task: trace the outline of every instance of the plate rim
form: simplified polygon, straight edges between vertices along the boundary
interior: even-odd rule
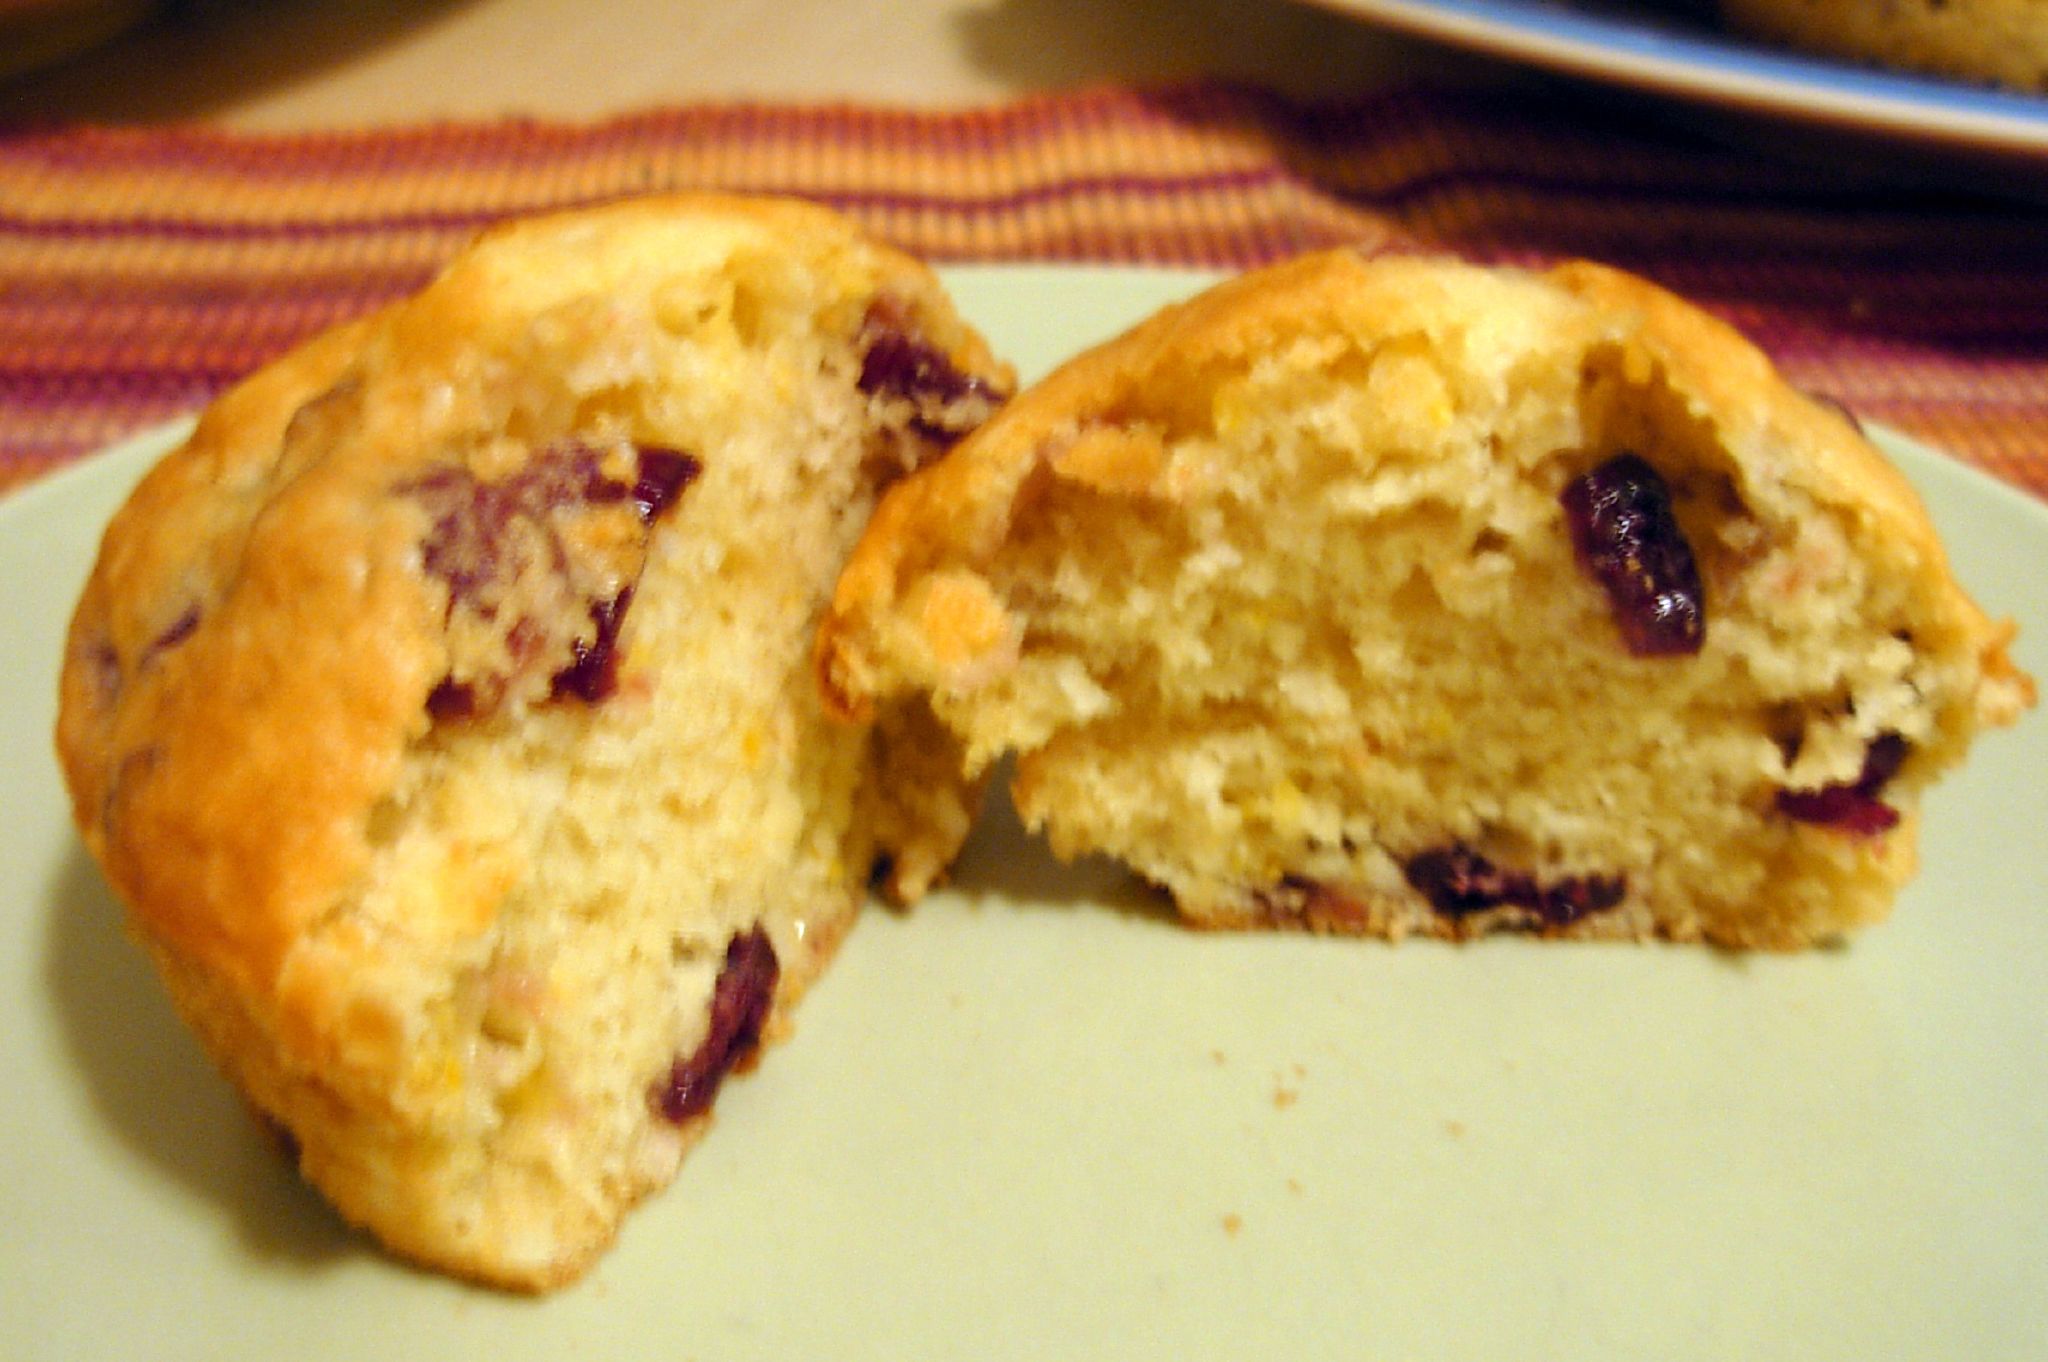
[[[2026,101],[2024,94],[1808,56],[1705,31],[1671,33],[1672,55],[1641,51],[1612,40],[1626,31],[1617,21],[1596,13],[1562,10],[1540,14],[1530,0],[1310,0],[1326,9],[1389,25],[1410,34],[1562,72],[1749,111],[1789,116],[1842,129],[1883,132],[1917,142],[2048,159],[2048,99],[2038,115],[1969,105]],[[1849,77],[1885,87],[1852,92],[1831,82]]]

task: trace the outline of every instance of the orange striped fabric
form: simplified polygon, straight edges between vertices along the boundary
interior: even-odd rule
[[[830,203],[914,252],[939,261],[1018,260],[1244,266],[1343,241],[1456,250],[1478,259],[1532,263],[1579,254],[1631,268],[1696,298],[1756,336],[1797,383],[1920,436],[2037,494],[2048,495],[2048,238],[2038,209],[1952,194],[1873,189],[1592,110],[1485,92],[1405,91],[1340,105],[1298,106],[1257,90],[1205,84],[1156,90],[1097,89],[954,113],[829,106],[714,105],[645,111],[590,125],[503,121],[294,136],[239,135],[199,129],[0,128],[0,490],[192,407],[310,333],[411,290],[482,225],[509,216],[675,186],[795,194]]]

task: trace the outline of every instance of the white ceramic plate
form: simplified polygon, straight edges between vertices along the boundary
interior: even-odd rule
[[[1654,0],[1316,0],[1323,5],[1458,46],[1631,87],[1916,141],[2036,157],[2048,156],[2048,98],[1810,57],[1733,35]]]
[[[807,1359],[1317,1359],[2042,1358],[2048,1338],[2048,867],[2039,836],[2048,723],[1998,734],[1929,802],[1924,872],[1888,923],[1843,948],[1781,958],[1498,940],[1462,947],[1189,932],[1163,919],[1102,867],[1058,868],[1009,824],[983,829],[951,890],[905,914],[869,913],[798,1015],[798,1034],[722,1095],[713,1132],[583,1284],[540,1301],[501,1297],[394,1265],[344,1229],[281,1163],[178,1025],[69,825],[49,740],[60,635],[102,524],[135,477],[179,432],[164,430],[0,503],[5,588],[0,952],[0,1355],[12,1359]],[[1934,454],[1889,437],[1988,607],[2023,620],[2022,662],[2048,673],[2048,510]],[[986,268],[950,274],[965,308],[1028,374],[1196,285],[1185,273]]]

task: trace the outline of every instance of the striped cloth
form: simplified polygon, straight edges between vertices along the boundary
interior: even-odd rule
[[[955,113],[834,106],[712,105],[641,112],[590,125],[508,121],[261,137],[197,129],[0,129],[0,490],[194,406],[306,335],[413,289],[480,227],[502,217],[674,186],[805,195],[843,209],[875,231],[930,259],[1118,262],[1241,267],[1340,241],[1454,249],[1479,259],[1532,263],[1581,254],[1631,268],[1696,298],[1756,336],[1797,383],[1920,436],[2037,494],[2048,495],[2048,233],[2039,210],[1953,194],[1881,190],[1756,157],[1595,108],[1488,92],[1405,91],[1338,105],[1300,106],[1255,90],[1206,84],[1156,90],[1098,89]]]

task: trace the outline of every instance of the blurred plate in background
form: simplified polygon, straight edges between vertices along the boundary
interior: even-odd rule
[[[1486,54],[1639,89],[1930,144],[2048,159],[2048,98],[1795,54],[1721,31],[1689,3],[1611,0],[1316,0],[1329,8]]]
[[[0,0],[0,79],[57,62],[109,40],[136,24],[155,7],[155,0]]]

